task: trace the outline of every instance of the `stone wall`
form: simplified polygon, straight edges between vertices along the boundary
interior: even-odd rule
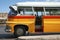
[[[0,26],[5,26],[6,25],[6,21],[8,13],[0,13]]]
[[[8,14],[9,13],[0,13],[0,18],[6,18]]]

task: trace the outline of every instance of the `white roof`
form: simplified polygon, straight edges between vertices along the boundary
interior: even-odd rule
[[[60,7],[60,2],[18,2],[20,3],[16,3],[16,6],[28,6],[39,7]]]

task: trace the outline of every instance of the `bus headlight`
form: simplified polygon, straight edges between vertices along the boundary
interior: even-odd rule
[[[7,25],[5,29],[6,32],[11,32],[11,27]]]

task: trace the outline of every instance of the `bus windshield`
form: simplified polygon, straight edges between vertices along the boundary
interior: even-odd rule
[[[10,9],[8,16],[16,16],[17,15],[17,11]]]

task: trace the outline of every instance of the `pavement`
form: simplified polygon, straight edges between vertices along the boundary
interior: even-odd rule
[[[41,35],[37,36],[38,35],[34,36],[23,36],[16,38],[19,40],[60,40],[60,35]]]

